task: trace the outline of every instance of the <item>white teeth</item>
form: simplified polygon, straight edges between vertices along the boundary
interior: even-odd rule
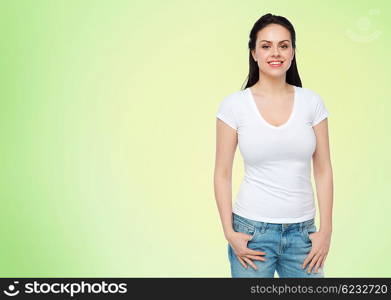
[[[269,62],[269,64],[274,64],[274,65],[278,64],[282,64],[282,62]]]

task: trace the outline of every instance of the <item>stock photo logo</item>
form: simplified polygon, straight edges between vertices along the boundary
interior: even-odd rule
[[[353,28],[348,28],[345,33],[348,38],[355,42],[364,43],[368,43],[378,38],[382,33],[382,31],[376,28],[374,24],[376,21],[376,17],[381,14],[379,9],[371,9],[367,11],[367,15],[359,17],[354,24]]]
[[[19,294],[19,290],[14,290],[16,289],[15,284],[16,284],[20,283],[18,281],[14,281],[14,283],[9,285],[8,288],[8,290],[5,290],[3,291],[5,295],[10,296],[15,296]]]
[[[9,284],[8,289],[2,291],[4,294],[11,297],[21,294],[67,294],[72,297],[78,294],[123,294],[127,293],[127,283],[108,283],[104,281],[100,282],[90,283],[82,281],[80,282],[50,282],[52,283],[32,281],[34,282],[28,282],[24,284],[24,291],[21,287],[21,292],[16,286],[20,281],[14,281],[13,284]]]

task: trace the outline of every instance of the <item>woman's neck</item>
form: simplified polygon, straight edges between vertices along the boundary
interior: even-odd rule
[[[263,93],[270,95],[278,95],[285,92],[290,89],[290,84],[286,83],[285,76],[282,78],[277,78],[263,77],[254,85],[255,89],[260,91]]]

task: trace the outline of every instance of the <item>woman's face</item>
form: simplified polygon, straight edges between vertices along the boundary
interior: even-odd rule
[[[251,50],[254,60],[256,60],[260,71],[269,76],[275,77],[284,76],[286,72],[289,68],[294,57],[294,50],[292,46],[290,32],[283,26],[276,24],[269,24],[257,33],[256,45],[254,50]],[[275,65],[270,63],[275,60]]]

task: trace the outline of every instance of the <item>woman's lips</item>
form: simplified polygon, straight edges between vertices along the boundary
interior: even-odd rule
[[[271,64],[270,62],[268,63],[270,67],[271,66],[273,68],[277,68],[282,66],[283,64],[283,62],[278,63],[277,65],[277,63]]]

